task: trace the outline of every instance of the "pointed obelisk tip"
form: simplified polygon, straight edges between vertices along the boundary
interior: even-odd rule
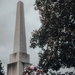
[[[20,3],[24,4],[23,3],[22,1],[18,1],[17,4]]]

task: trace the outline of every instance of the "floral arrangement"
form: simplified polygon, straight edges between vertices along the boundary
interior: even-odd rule
[[[44,75],[43,71],[39,66],[35,66],[31,65],[32,66],[26,66],[24,69],[24,73],[23,71],[22,75]]]

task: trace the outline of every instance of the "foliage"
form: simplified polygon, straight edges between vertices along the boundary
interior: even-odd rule
[[[0,75],[4,75],[4,71],[2,66],[2,62],[0,60]]]
[[[35,10],[39,10],[41,24],[42,24],[40,28],[38,30],[34,30],[32,33],[32,37],[30,41],[31,44],[30,47],[34,48],[38,47],[37,46],[41,48],[42,50],[39,54],[40,59],[39,63],[39,67],[40,65],[44,70],[44,72],[47,72],[50,68],[54,70],[59,70],[60,68],[60,67],[64,66],[69,68],[70,67],[75,67],[75,0],[36,0],[35,3]]]

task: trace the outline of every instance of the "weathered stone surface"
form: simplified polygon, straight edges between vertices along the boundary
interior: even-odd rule
[[[24,67],[27,65],[30,65],[30,57],[28,53],[27,55],[26,44],[26,39],[25,30],[24,17],[24,7],[22,2],[20,0],[17,4],[17,8],[16,21],[15,35],[14,38],[14,47],[13,54],[10,55],[10,62],[7,66],[7,75],[22,75],[20,74],[24,71]]]
[[[16,21],[16,26],[15,30],[14,43],[14,53],[18,52],[22,52],[26,53],[27,52],[26,47],[26,38],[25,31],[25,27],[24,14],[24,7],[22,2],[20,0],[17,4],[17,8]]]

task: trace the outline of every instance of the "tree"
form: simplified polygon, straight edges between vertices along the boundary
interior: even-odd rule
[[[29,46],[32,48],[36,48],[37,46],[41,48],[42,51],[39,54],[40,59],[39,63],[39,67],[40,66],[43,68],[44,72],[47,72],[50,68],[57,71],[58,69],[59,71],[60,67],[64,66],[68,68],[73,67],[75,67],[75,0],[36,0],[35,3],[35,9],[38,10],[39,10],[41,24],[42,24],[40,28],[38,30],[34,30],[32,33],[32,37],[30,41],[31,45]]]
[[[4,71],[2,66],[2,62],[0,60],[0,75],[4,75]]]

